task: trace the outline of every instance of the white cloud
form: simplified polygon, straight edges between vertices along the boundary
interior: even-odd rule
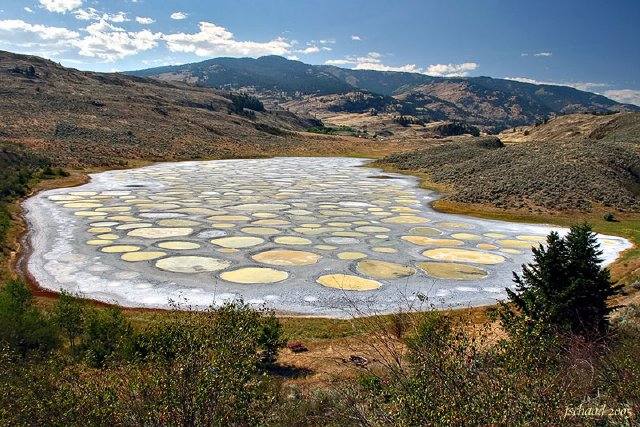
[[[467,63],[455,64],[433,64],[428,66],[425,72],[425,74],[442,77],[462,77],[467,76],[470,72],[475,70],[478,68],[478,64],[474,62],[465,62]]]
[[[38,0],[42,7],[51,12],[64,13],[70,11],[79,7],[82,5],[82,0]]]
[[[320,48],[314,45],[298,51],[299,53],[308,54],[316,53],[320,51]]]
[[[478,68],[478,64],[474,62],[470,62],[459,64],[436,64],[430,65],[425,69],[420,67],[415,64],[407,64],[396,66],[387,65],[382,62],[383,55],[377,52],[370,52],[365,56],[356,57],[351,55],[341,59],[332,59],[325,61],[325,64],[337,66],[349,66],[354,69],[364,69],[380,71],[410,72],[447,77],[453,77],[466,76],[472,71]]]
[[[640,106],[640,90],[624,89],[620,89],[616,90],[607,90],[603,92],[603,95],[609,98],[622,103],[632,104]]]
[[[530,56],[537,57],[550,57],[554,54],[551,52],[545,52],[531,53],[533,54],[528,53],[524,52],[526,53],[521,53],[521,56],[524,57]]]
[[[32,10],[34,9],[32,9],[29,7],[25,7],[23,8],[26,12],[31,13],[35,12]]]
[[[328,65],[333,65],[337,66],[342,65],[346,65],[353,64],[353,61],[346,59],[331,59],[324,62]]]
[[[79,49],[78,55],[97,58],[110,62],[151,49],[157,46],[158,40],[162,37],[162,33],[153,33],[147,29],[136,32],[130,32],[126,31],[122,28],[114,26],[103,19],[102,19],[88,26],[84,30],[89,34],[79,39],[75,40],[71,43]]]
[[[351,40],[357,41],[361,41],[363,39],[360,36],[356,35],[352,35],[351,38]]]
[[[175,12],[170,15],[170,18],[176,20],[181,20],[186,19],[188,15],[186,13],[179,11],[177,12]]]
[[[74,15],[76,19],[81,20],[97,20],[101,18],[101,14],[94,8],[90,7],[86,9],[78,9],[73,12]]]
[[[399,66],[393,66],[385,65],[382,61],[383,55],[377,52],[369,52],[366,56],[356,57],[350,56],[343,59],[332,59],[325,61],[325,64],[330,65],[349,65],[352,69],[365,70],[388,71],[405,72],[414,72],[418,73],[423,71],[419,67],[414,64],[407,64]]]
[[[135,20],[139,23],[145,25],[151,24],[155,22],[155,20],[149,17],[136,17]]]
[[[335,44],[335,39],[323,39],[319,40],[320,45],[321,44]]]
[[[283,38],[275,38],[265,42],[237,40],[233,34],[225,28],[212,23],[204,22],[200,23],[198,32],[191,34],[186,33],[167,34],[152,32],[147,29],[140,31],[128,31],[114,23],[127,17],[123,14],[101,14],[94,9],[84,9],[76,15],[80,19],[92,21],[89,25],[77,31],[73,31],[66,28],[33,24],[20,20],[0,20],[0,46],[46,57],[58,56],[65,52],[65,58],[73,59],[73,54],[94,58],[107,62],[112,62],[156,47],[163,40],[170,51],[177,52],[193,53],[200,56],[228,56],[295,55],[293,43]],[[304,49],[308,52],[322,49],[314,45]]]
[[[21,51],[26,51],[32,53],[48,52],[50,54],[55,54],[69,47],[70,43],[81,35],[77,32],[61,27],[56,27],[37,24],[33,24],[20,20],[0,20],[0,43],[14,47],[20,47]]]
[[[601,89],[610,86],[604,83],[584,82],[572,82],[564,84],[573,88],[584,91],[596,92]]]
[[[292,60],[299,60],[300,58],[298,56],[294,55],[290,55],[286,57],[287,59]]]
[[[107,18],[104,18],[114,22],[119,23],[124,22],[129,20],[126,16],[126,12],[118,12],[112,15],[106,14]]]
[[[174,65],[175,60],[172,58],[157,58],[155,59],[146,59],[141,61],[142,64],[149,66],[155,66]]]
[[[102,20],[114,22],[119,23],[129,21],[126,15],[126,13],[121,11],[113,14],[103,13],[94,8],[90,7],[86,9],[77,9],[73,11],[74,17],[79,20],[90,20],[95,21]]]
[[[291,51],[292,43],[283,38],[279,37],[266,42],[246,41],[242,41],[236,40],[233,34],[225,28],[209,22],[199,22],[199,32],[191,34],[181,33],[164,35],[163,38],[166,42],[169,49],[173,52],[193,53],[199,56],[218,56],[222,55],[235,56],[288,55]]]
[[[53,27],[36,24],[31,24],[21,20],[2,20],[0,23],[0,31],[19,32],[21,31],[32,35],[39,38],[41,40],[57,40],[72,39],[78,37],[78,33],[62,27]]]
[[[553,83],[545,82],[530,78],[524,77],[504,77],[504,79],[509,80],[511,80],[525,83],[538,84],[555,84]]]
[[[369,52],[366,56],[355,58],[355,64],[354,69],[367,70],[385,71],[408,72],[421,72],[421,69],[414,64],[407,64],[399,66],[391,66],[383,64],[381,59],[382,55],[377,52]]]
[[[400,66],[390,66],[379,63],[363,62],[356,65],[355,69],[365,70],[386,71],[401,72],[405,72],[420,73],[421,69],[414,64],[407,64]]]

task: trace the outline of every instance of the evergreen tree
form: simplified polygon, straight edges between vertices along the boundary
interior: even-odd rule
[[[533,248],[534,262],[523,266],[522,276],[514,272],[514,281],[517,285],[515,291],[507,289],[510,305],[503,303],[501,315],[503,323],[510,330],[518,326],[535,327],[585,334],[605,332],[608,325],[608,316],[612,309],[607,304],[607,300],[620,292],[621,286],[612,286],[608,269],[601,267],[602,253],[596,238],[588,224],[573,226],[567,236],[562,238],[555,232],[550,233],[545,246],[541,245],[537,248]]]

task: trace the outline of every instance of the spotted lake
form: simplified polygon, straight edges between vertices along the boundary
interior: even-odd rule
[[[454,307],[492,303],[505,296],[504,287],[512,286],[511,273],[531,258],[530,246],[538,244],[550,230],[567,231],[547,226],[492,221],[435,212],[428,205],[438,194],[418,188],[416,179],[362,166],[365,160],[346,158],[278,158],[167,163],[135,169],[111,171],[92,175],[91,182],[80,187],[52,190],[40,193],[25,202],[30,229],[29,239],[32,250],[28,263],[29,271],[42,287],[56,291],[62,289],[98,300],[133,307],[167,307],[174,303],[185,307],[202,308],[236,299],[290,313],[343,317],[431,307]],[[615,236],[598,236],[608,263],[631,243]]]

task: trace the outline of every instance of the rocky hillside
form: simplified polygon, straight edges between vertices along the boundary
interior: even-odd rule
[[[385,72],[368,70],[354,70],[322,65],[310,65],[276,56],[256,58],[217,58],[197,63],[148,69],[128,73],[137,76],[153,77],[165,81],[183,81],[211,87],[240,89],[251,92],[267,102],[286,107],[297,113],[306,112],[321,117],[344,114],[371,114],[375,116],[409,116],[416,122],[427,123],[435,121],[463,121],[493,131],[538,122],[553,115],[586,112],[637,111],[638,107],[618,103],[603,96],[562,86],[538,85],[488,77],[448,78],[434,77],[416,73]]]
[[[446,186],[452,190],[444,197],[450,201],[532,212],[577,211],[615,211],[640,212],[640,113],[603,116],[583,115],[564,116],[530,129],[528,134],[521,130],[501,134],[506,141],[510,135],[523,135],[517,143],[505,144],[496,137],[448,140],[430,144],[425,148],[413,152],[388,156],[380,162],[399,169],[426,174],[432,182]]]
[[[299,145],[301,138],[297,132],[321,124],[316,119],[299,117],[291,112],[264,109],[257,100],[227,92],[175,82],[171,83],[119,74],[84,72],[63,67],[53,62],[37,57],[0,52],[0,142],[18,143],[46,156],[56,164],[76,166],[95,165],[121,165],[132,159],[158,160],[235,157],[239,155],[263,155],[293,144]]]

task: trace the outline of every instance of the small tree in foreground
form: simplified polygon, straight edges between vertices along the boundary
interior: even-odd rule
[[[58,328],[61,334],[66,337],[69,343],[71,351],[75,351],[77,339],[82,336],[84,329],[84,320],[86,312],[79,298],[62,290],[52,313],[52,317],[55,324]]]
[[[608,269],[601,267],[602,255],[595,234],[588,224],[572,226],[569,233],[562,239],[556,232],[549,233],[546,246],[541,245],[537,248],[533,248],[534,262],[523,266],[522,277],[514,272],[514,280],[517,285],[515,292],[507,288],[510,305],[503,303],[501,316],[504,325],[510,330],[517,325],[534,326],[581,334],[604,333],[608,326],[608,316],[612,309],[607,304],[607,300],[620,292],[621,286],[612,285]]]

